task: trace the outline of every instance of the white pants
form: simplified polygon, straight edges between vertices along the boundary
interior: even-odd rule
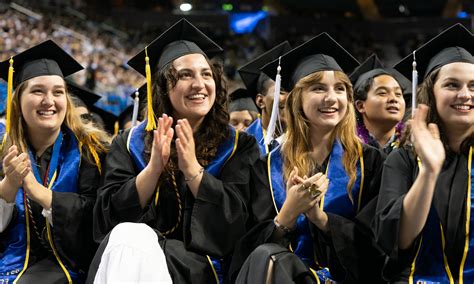
[[[172,283],[171,277],[168,271],[165,256],[158,242],[158,238],[156,232],[147,225],[139,223],[121,223],[114,228],[111,232],[108,243],[103,253],[99,267],[94,279],[94,284],[131,283]]]

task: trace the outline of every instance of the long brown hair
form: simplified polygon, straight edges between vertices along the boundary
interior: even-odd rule
[[[229,127],[229,115],[227,109],[227,95],[226,82],[223,73],[223,69],[220,64],[212,62],[206,56],[206,60],[211,68],[216,87],[216,96],[214,104],[206,115],[198,130],[194,135],[194,141],[201,141],[201,143],[195,143],[197,160],[202,166],[206,166],[213,160],[217,153],[218,146],[230,136]],[[175,87],[179,79],[177,71],[174,67],[172,61],[157,71],[153,74],[152,103],[155,114],[159,117],[165,114],[173,114],[173,108],[169,96],[169,91]],[[175,147],[173,138],[170,157],[166,170],[168,176],[178,169],[177,164],[177,153]],[[149,131],[146,135],[145,140],[145,160],[149,161],[151,153],[151,149],[153,138],[153,132]],[[173,124],[177,123],[174,119]]]
[[[73,104],[71,99],[67,92],[67,87],[66,90],[66,114],[62,125],[70,129],[78,140],[81,146],[81,150],[85,155],[86,159],[92,164],[96,164],[98,154],[106,153],[108,149],[107,143],[110,143],[111,139],[104,131],[90,125],[83,123]],[[18,85],[13,95],[11,107],[11,120],[10,131],[6,139],[5,144],[0,151],[2,158],[5,156],[10,146],[15,145],[19,148],[19,152],[28,153],[27,126],[22,114],[20,99],[28,84],[29,80],[28,80]],[[67,85],[63,79],[64,86]]]
[[[284,177],[286,181],[295,166],[298,168],[300,174],[309,176],[316,165],[314,161],[310,158],[311,146],[310,122],[306,117],[303,111],[302,97],[305,90],[316,83],[321,81],[325,71],[320,71],[311,74],[299,80],[288,96],[285,109],[287,121],[286,139],[282,147],[284,163]],[[343,159],[343,165],[345,170],[349,177],[349,182],[347,186],[347,191],[350,199],[352,200],[351,190],[356,180],[356,167],[359,157],[359,147],[361,147],[361,143],[355,132],[356,126],[355,112],[353,104],[353,90],[349,79],[345,73],[339,71],[335,71],[336,78],[342,81],[346,88],[348,102],[346,112],[343,118],[338,124],[332,134],[332,141],[337,138],[341,143],[344,150]]]
[[[450,152],[448,140],[447,135],[446,137],[445,127],[439,114],[436,105],[436,99],[434,93],[434,87],[437,81],[440,70],[443,67],[440,67],[430,73],[418,87],[417,90],[417,99],[416,97],[417,104],[424,104],[428,106],[427,123],[434,123],[438,126],[440,134],[440,138],[447,152]],[[464,152],[468,151],[469,147],[474,144],[474,134],[472,134],[464,140],[461,144],[460,151]],[[411,144],[409,138],[411,134],[411,130],[409,126],[408,126],[401,140],[402,145],[406,145]]]

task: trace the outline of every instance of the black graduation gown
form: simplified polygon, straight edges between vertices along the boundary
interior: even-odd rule
[[[206,278],[208,273],[194,272],[188,270],[199,269],[196,265],[189,264],[187,260],[208,263],[206,255],[218,258],[226,256],[231,252],[237,240],[245,233],[248,214],[247,203],[250,195],[249,180],[251,166],[259,155],[258,145],[253,137],[241,132],[239,135],[238,144],[234,154],[224,165],[218,178],[204,171],[198,194],[195,199],[188,189],[181,171],[176,176],[176,183],[180,195],[182,207],[181,211],[182,219],[175,231],[165,236],[168,247],[164,247],[164,251],[167,258],[169,271],[175,283],[205,283],[214,282],[216,278],[208,279],[199,279],[196,275],[202,274]],[[103,185],[99,190],[97,201],[95,208],[94,231],[95,240],[99,242],[118,224],[122,222],[139,222],[144,223],[162,233],[168,231],[177,224],[179,212],[177,197],[174,187],[171,183],[165,183],[160,186],[159,200],[156,206],[154,198],[143,210],[140,205],[135,180],[139,172],[132,159],[127,149],[128,130],[117,136],[106,159]],[[195,278],[190,278],[191,273]]]
[[[52,199],[52,234],[55,247],[62,262],[70,269],[80,272],[83,276],[87,275],[87,270],[98,245],[93,240],[92,227],[93,209],[100,180],[100,174],[97,166],[82,158],[79,170],[77,193],[65,192],[53,192]],[[31,254],[28,268],[20,278],[20,283],[67,283],[67,279],[56,260],[51,250],[46,248],[44,244],[48,245],[44,240],[42,245],[37,234],[44,235],[45,218],[41,215],[42,207],[31,199],[32,212],[38,228],[31,229]],[[51,154],[52,146],[38,159],[40,176],[44,176]],[[9,226],[5,231],[0,234],[0,238],[6,237]],[[15,209],[13,214],[17,214]]]
[[[412,148],[407,146],[394,151],[386,160],[382,177],[382,184],[377,206],[377,217],[374,223],[374,229],[378,243],[388,256],[389,260],[383,271],[384,277],[395,282],[408,282],[411,265],[414,259],[419,242],[419,235],[410,249],[404,250],[398,248],[399,227],[403,200],[418,175],[419,168]],[[459,154],[449,153],[446,159],[441,172],[436,183],[432,206],[436,211],[444,230],[445,240],[445,252],[451,270],[455,279],[457,277],[465,242],[466,195],[468,182],[467,153]]]
[[[328,212],[329,233],[324,233],[311,223],[310,224],[313,241],[314,255],[319,264],[325,267],[329,267],[333,279],[347,283],[378,283],[382,282],[380,274],[384,258],[383,253],[375,246],[370,229],[370,225],[375,212],[376,199],[379,190],[384,154],[380,151],[364,144],[363,148],[364,164],[364,188],[361,201],[361,209],[354,221]],[[238,243],[233,256],[230,273],[231,281],[235,281],[240,268],[245,260],[259,245],[273,241],[272,236],[275,227],[273,220],[276,215],[268,180],[267,163],[268,156],[257,161],[254,165],[252,173],[251,185],[253,189],[251,208],[251,216],[248,223],[249,231]],[[276,242],[287,248],[295,236],[289,233],[282,239]],[[294,264],[288,262],[288,266]]]

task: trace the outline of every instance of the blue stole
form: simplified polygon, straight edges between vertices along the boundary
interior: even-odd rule
[[[417,250],[416,255],[411,267],[409,283],[459,283],[474,283],[474,235],[472,231],[474,228],[474,219],[472,214],[474,210],[474,194],[472,190],[474,186],[474,175],[472,163],[473,149],[471,145],[468,160],[468,177],[466,207],[466,218],[467,216],[466,226],[468,226],[467,236],[465,240],[465,249],[461,264],[460,271],[451,271],[444,253],[445,247],[445,241],[444,232],[440,221],[435,209],[431,207]]]
[[[245,132],[255,137],[260,150],[261,155],[267,155],[269,151],[268,152],[268,147],[264,142],[265,136],[265,132],[262,126],[262,123],[261,118],[257,118],[245,131]]]
[[[6,234],[6,239],[3,244],[6,249],[1,256],[0,261],[0,281],[12,282],[21,276],[27,268],[30,254],[30,243],[31,231],[30,226],[29,213],[26,207],[25,192],[21,187],[17,193],[15,203],[18,213],[16,219],[12,220],[10,224],[10,229]],[[53,147],[53,153],[49,164],[48,179],[45,187],[57,192],[77,192],[77,186],[79,170],[81,158],[81,154],[76,137],[70,130],[66,129],[67,135],[63,136],[62,131],[58,136]],[[49,243],[59,264],[69,281],[75,281],[85,276],[71,270],[61,261],[54,245],[54,241],[48,236]],[[29,149],[30,158],[34,174],[38,182],[43,185],[43,180],[39,175],[38,169],[34,162],[35,158]],[[50,226],[47,220],[46,226]]]
[[[221,170],[224,165],[233,155],[237,146],[238,138],[238,133],[231,127],[229,127],[231,133],[230,137],[219,146],[215,159],[208,164],[205,168],[205,171],[217,178],[220,174]],[[146,120],[135,127],[131,129],[127,141],[127,147],[134,162],[138,170],[141,171],[146,167],[147,163],[143,157],[144,149],[144,144]],[[222,260],[208,257],[211,266],[216,277],[217,282],[223,283],[224,277],[223,265]]]
[[[342,162],[344,151],[339,140],[335,140],[331,151],[326,175],[330,180],[328,189],[325,195],[321,200],[321,205],[325,212],[336,214],[352,220],[355,216],[359,208],[360,199],[362,191],[361,186],[362,177],[361,172],[362,156],[357,167],[357,177],[352,190],[352,196],[354,204],[350,201],[346,190],[349,178],[345,172]],[[278,214],[286,198],[286,184],[283,178],[283,159],[281,151],[281,144],[278,147],[271,151],[268,157],[269,177],[269,181],[275,208]],[[305,215],[301,214],[297,217],[295,246],[293,250],[308,266],[312,267],[316,264],[319,266],[314,258],[313,249],[313,242],[310,231],[309,222]],[[322,273],[330,279],[329,271],[323,269],[318,271],[318,275]]]

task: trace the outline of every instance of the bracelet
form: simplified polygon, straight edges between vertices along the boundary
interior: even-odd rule
[[[199,175],[203,173],[204,169],[202,166],[201,168],[197,174],[190,178],[186,178],[185,176],[185,182],[190,182],[197,178]]]
[[[293,232],[295,230],[296,226],[294,228],[290,228],[279,223],[277,220],[278,214],[274,219],[273,221],[276,228],[281,230],[285,233],[287,234]]]

